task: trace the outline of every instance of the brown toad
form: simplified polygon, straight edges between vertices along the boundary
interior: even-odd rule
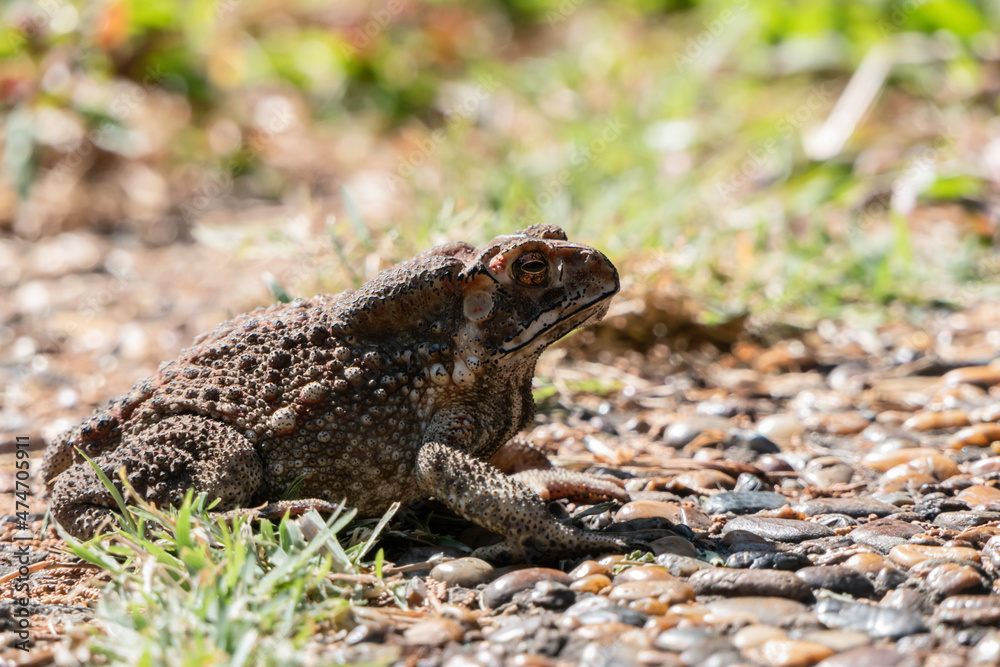
[[[537,494],[487,461],[535,415],[531,384],[537,358],[549,345],[572,330],[602,318],[619,286],[617,270],[603,254],[589,247],[569,242],[559,227],[536,225],[516,234],[497,237],[480,252],[464,242],[440,246],[386,271],[354,291],[261,308],[220,325],[120,400],[49,445],[42,474],[52,493],[52,514],[70,534],[91,537],[117,506],[77,448],[89,456],[115,481],[122,466],[137,494],[159,504],[178,503],[189,488],[219,499],[219,511],[277,501],[294,483],[303,498],[348,502],[364,515],[382,514],[393,501],[409,502],[432,495],[466,518],[508,538],[504,544],[485,549],[484,556],[547,557],[590,551],[621,550],[622,540],[569,527],[554,520]],[[576,488],[584,476],[553,469],[520,474],[526,481],[553,489]],[[616,485],[597,482],[586,486],[599,495],[628,498]]]

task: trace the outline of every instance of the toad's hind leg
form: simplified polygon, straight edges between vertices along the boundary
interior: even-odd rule
[[[126,431],[118,448],[95,461],[119,491],[124,492],[118,471],[124,467],[127,479],[137,495],[161,507],[179,503],[188,489],[207,493],[209,501],[219,499],[216,510],[224,511],[240,505],[249,505],[261,485],[262,464],[251,443],[233,426],[197,415],[175,415],[139,430]],[[113,497],[89,463],[85,461],[72,466],[57,477],[52,492],[51,514],[71,535],[83,539],[92,537],[117,508]]]

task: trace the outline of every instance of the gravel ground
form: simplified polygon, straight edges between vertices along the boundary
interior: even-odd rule
[[[671,529],[640,558],[598,554],[551,568],[518,566],[496,569],[455,549],[391,543],[387,550],[391,576],[407,578],[407,611],[379,598],[354,612],[353,628],[317,639],[314,653],[324,660],[431,665],[761,665],[774,666],[956,665],[1000,663],[1000,305],[989,304],[919,322],[868,327],[831,322],[764,348],[744,334],[725,353],[690,336],[680,353],[654,303],[635,295],[624,297],[601,330],[579,336],[544,359],[539,374],[549,379],[533,436],[560,466],[622,477],[633,501],[595,508],[555,502],[551,509],[594,530]],[[52,244],[48,263],[33,265],[3,312],[1,378],[7,391],[0,423],[0,492],[5,507],[14,507],[16,435],[28,436],[36,471],[41,449],[52,435],[124,390],[233,307],[252,307],[267,295],[244,277],[257,260],[224,258],[205,246],[116,249],[103,247],[99,237],[76,236]],[[50,527],[41,540],[13,541],[14,522],[8,519],[0,530],[0,624],[6,649],[0,658],[19,664],[51,664],[92,616],[87,603],[98,596],[101,578],[57,551],[59,541]],[[24,546],[32,573],[32,654],[15,651],[11,615],[12,579]],[[126,282],[98,269],[110,262],[145,268]],[[216,267],[208,276],[192,275],[175,261],[181,254]],[[47,500],[34,481],[28,509],[40,520]],[[86,311],[79,309],[81,283],[100,298]],[[471,529],[454,536],[473,546],[492,539]],[[652,332],[640,346],[636,331]]]

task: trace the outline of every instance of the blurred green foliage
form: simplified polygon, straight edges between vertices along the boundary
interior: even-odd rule
[[[235,179],[237,195],[281,200],[301,182],[318,191],[331,177],[269,164],[251,142],[261,130],[259,97],[277,92],[302,105],[300,117],[322,132],[382,137],[400,154],[387,178],[406,186],[413,223],[389,231],[402,238],[400,255],[422,247],[442,230],[466,226],[476,241],[517,224],[542,220],[561,223],[622,257],[640,248],[669,253],[671,269],[719,318],[738,311],[804,308],[821,314],[847,303],[921,303],[941,297],[991,253],[985,239],[962,245],[967,253],[958,269],[938,255],[928,265],[895,212],[867,219],[868,203],[907,178],[908,169],[928,167],[914,186],[920,203],[988,198],[993,189],[980,170],[964,167],[960,132],[970,118],[991,116],[997,109],[989,78],[995,75],[999,20],[997,4],[965,0],[669,1],[520,0],[343,2],[252,0],[38,0],[5,4],[0,39],[0,85],[5,113],[4,162],[8,180],[26,200],[39,176],[67,157],[39,128],[41,109],[65,110],[78,119],[99,149],[87,173],[130,158],[131,97],[96,93],[103,86],[132,82],[127,95],[145,97],[160,93],[185,100],[189,118],[163,151],[145,158],[172,183],[191,165],[221,169]],[[878,99],[840,151],[821,157],[804,149],[808,133],[828,117],[858,67],[880,49],[892,60]],[[353,239],[369,225],[341,198]],[[242,143],[212,139],[221,120],[234,125]],[[517,123],[504,122],[496,98],[516,110]],[[936,153],[926,162],[912,156],[930,145]],[[894,154],[880,163],[875,154],[884,148]]]

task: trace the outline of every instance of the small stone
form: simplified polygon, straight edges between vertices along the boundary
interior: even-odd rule
[[[682,447],[692,441],[696,437],[707,431],[718,431],[724,436],[729,433],[732,425],[727,419],[712,417],[693,417],[676,421],[668,427],[665,433],[665,440],[667,445],[673,447]]]
[[[706,562],[693,557],[682,556],[669,553],[665,553],[656,557],[656,562],[660,565],[668,569],[671,574],[678,577],[688,577],[695,572],[704,569],[712,569],[712,565]]]
[[[1000,488],[984,486],[985,485],[976,485],[965,488],[956,495],[956,499],[966,503],[974,510],[981,509],[985,509],[985,507],[980,507],[993,503],[1000,503]]]
[[[990,511],[957,511],[953,512],[942,512],[936,516],[933,524],[950,530],[961,531],[986,524],[1000,521],[1000,512]]]
[[[723,529],[723,534],[736,530],[745,531],[763,538],[779,542],[801,542],[807,540],[834,536],[835,532],[827,527],[817,523],[788,519],[752,516],[740,516],[728,522]]]
[[[697,550],[689,540],[679,536],[666,536],[652,541],[648,544],[650,548],[656,556],[667,554],[677,555],[694,558],[698,555]]]
[[[867,576],[875,577],[879,571],[886,567],[886,561],[882,556],[873,553],[864,552],[853,555],[843,563],[843,567],[849,568]]]
[[[704,570],[694,573],[689,579],[689,583],[698,595],[749,596],[757,596],[778,597],[801,601],[811,601],[813,597],[810,588],[800,579],[790,572],[775,570],[749,569],[745,570],[733,570],[725,568],[715,568],[711,570]]]
[[[592,574],[577,579],[571,583],[569,587],[571,591],[592,593],[596,594],[608,587],[612,586],[612,580],[604,574]]]
[[[862,647],[841,653],[826,659],[816,665],[816,667],[894,667],[904,662],[908,656],[904,653],[899,652],[894,649],[870,647]]]
[[[614,578],[614,584],[619,584],[631,581],[672,580],[676,578],[671,574],[667,568],[659,565],[643,565],[625,569]]]
[[[436,565],[430,572],[429,576],[450,586],[461,586],[467,588],[474,588],[479,584],[488,582],[494,576],[494,569],[492,565],[478,558],[464,557]]]
[[[568,586],[573,580],[563,571],[547,568],[533,567],[510,572],[493,581],[481,592],[481,606],[485,608],[495,608],[509,603],[518,592],[534,588],[539,581],[554,581]]]
[[[984,581],[977,571],[971,566],[954,563],[944,563],[935,567],[927,574],[926,583],[930,588],[944,597],[948,597],[971,592],[984,586]]]
[[[815,610],[816,615],[823,624],[831,628],[851,630],[867,633],[873,637],[888,637],[895,638],[926,631],[921,615],[918,611],[883,608],[859,602],[849,602],[832,598],[826,598],[817,603]]]
[[[711,521],[705,512],[696,508],[682,505],[680,503],[651,500],[636,500],[625,504],[616,514],[613,520],[620,522],[634,519],[655,517],[665,519],[672,525],[682,524],[698,530],[707,530],[711,525]]]
[[[871,644],[872,638],[866,633],[857,631],[843,630],[819,630],[807,633],[802,636],[803,640],[818,642],[827,646],[839,653]]]
[[[980,562],[980,555],[977,550],[966,547],[949,547],[913,544],[903,544],[892,548],[888,555],[889,560],[903,567],[909,568],[928,559],[957,560]]]
[[[797,512],[810,516],[829,514],[842,514],[854,518],[864,518],[874,514],[878,517],[884,517],[899,511],[897,507],[874,499],[870,497],[862,498],[844,498],[822,498],[810,500],[796,505],[792,508]]]
[[[948,598],[941,602],[937,609],[936,618],[942,622],[960,625],[995,625],[1000,623],[1000,595],[962,595]]]
[[[456,622],[446,618],[433,618],[416,623],[403,633],[406,640],[411,644],[426,646],[439,646],[451,642],[457,642],[462,639],[464,632],[461,625]]]
[[[713,618],[713,622],[725,622],[742,620],[772,626],[789,623],[796,617],[807,612],[808,608],[800,602],[779,597],[756,596],[746,597],[737,596],[709,602],[706,606]]]
[[[530,602],[536,606],[546,609],[557,610],[561,610],[567,608],[575,602],[575,594],[563,583],[547,580],[542,580],[537,583],[533,589],[529,597]]]
[[[755,492],[747,491],[731,491],[717,493],[706,500],[703,507],[704,511],[710,514],[722,514],[726,513],[743,514],[750,514],[765,510],[778,509],[790,503],[787,498],[778,493],[759,491]]]
[[[775,639],[766,642],[759,647],[749,650],[748,655],[772,667],[802,667],[812,665],[832,655],[834,651],[821,643],[800,640],[780,639]]]
[[[607,575],[610,571],[608,567],[593,560],[585,560],[568,573],[572,579],[578,579],[595,574],[603,574]]]
[[[796,442],[802,435],[805,429],[801,422],[792,415],[784,414],[774,414],[766,417],[757,424],[757,432],[779,445],[787,447]]]
[[[905,448],[882,452],[873,452],[863,457],[861,461],[862,465],[880,472],[885,472],[897,466],[923,457],[940,456],[940,452],[934,449],[926,448]]]
[[[709,489],[721,489],[725,490],[732,489],[735,485],[736,481],[733,477],[725,473],[714,470],[700,470],[680,474],[674,479],[673,484],[696,492],[700,490]]]
[[[733,643],[737,648],[744,649],[756,647],[768,641],[776,639],[783,639],[787,637],[787,632],[780,628],[769,625],[755,625],[747,626],[739,630],[733,637]]]
[[[869,598],[874,597],[875,593],[874,587],[870,580],[862,574],[845,566],[828,565],[805,567],[796,571],[796,575],[813,589],[825,589],[837,593],[847,594],[857,598]]]
[[[809,484],[821,488],[828,488],[834,485],[848,483],[854,477],[854,469],[850,464],[836,457],[819,457],[808,462],[802,474],[803,480]]]
[[[638,600],[653,597],[669,605],[690,601],[694,599],[695,593],[691,586],[684,582],[677,580],[647,580],[645,581],[633,581],[616,584],[608,596],[610,600],[617,602]]]
[[[850,532],[849,537],[856,543],[871,547],[884,554],[889,552],[893,547],[906,543],[909,538],[923,532],[922,528],[907,522],[891,519],[885,519],[870,522]]]

